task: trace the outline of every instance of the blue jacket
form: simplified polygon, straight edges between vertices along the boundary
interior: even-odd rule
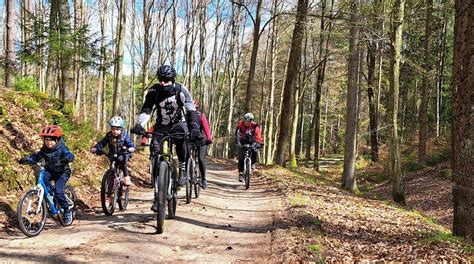
[[[75,157],[69,150],[66,146],[63,137],[58,142],[54,148],[50,149],[43,145],[39,152],[33,154],[28,157],[30,161],[34,163],[38,162],[43,159],[45,160],[45,169],[52,174],[66,174],[71,175],[71,169],[68,163],[73,161]]]
[[[119,153],[118,152],[124,145],[127,149],[131,147],[136,148],[135,146],[128,135],[124,129],[123,129],[121,134],[118,138],[113,136],[111,131],[108,132],[103,139],[102,139],[93,147],[96,148],[98,152],[101,152],[107,145],[109,149],[109,154]]]

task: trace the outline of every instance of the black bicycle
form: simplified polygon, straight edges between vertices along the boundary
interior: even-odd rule
[[[177,200],[177,167],[173,159],[173,150],[172,146],[173,140],[186,138],[188,134],[186,133],[172,133],[168,134],[152,132],[147,132],[147,137],[154,135],[160,137],[159,146],[154,146],[152,141],[150,149],[150,171],[152,174],[152,183],[154,190],[154,203],[156,203],[157,233],[159,234],[163,233],[164,224],[166,212],[166,207],[168,210],[168,219],[174,219],[176,214]]]
[[[192,142],[188,142],[189,150],[190,150],[189,157],[187,161],[187,166],[188,180],[186,183],[186,203],[190,203],[192,199],[192,193],[194,188],[195,199],[199,197],[201,187],[202,177],[199,167],[199,144]]]
[[[118,204],[120,210],[126,210],[128,205],[129,200],[129,196],[130,186],[124,186],[124,174],[122,170],[116,164],[119,160],[119,156],[130,154],[125,146],[117,153],[111,154],[99,151],[94,154],[101,155],[106,155],[110,161],[110,165],[109,169],[105,172],[102,178],[101,187],[101,203],[103,211],[107,216],[111,216],[114,212],[117,204]]]
[[[249,189],[250,184],[250,180],[252,173],[252,163],[251,158],[253,149],[256,149],[255,144],[242,144],[242,149],[244,153],[244,166],[243,170],[244,178],[245,189]]]

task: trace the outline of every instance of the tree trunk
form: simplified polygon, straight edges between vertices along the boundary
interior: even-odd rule
[[[320,127],[321,121],[321,113],[320,104],[322,93],[322,88],[325,76],[326,65],[329,53],[328,47],[329,43],[329,39],[332,26],[332,21],[329,22],[329,29],[326,37],[325,34],[326,28],[325,21],[326,5],[326,1],[323,1],[321,6],[322,10],[322,14],[320,30],[319,57],[319,61],[322,63],[318,69],[316,87],[316,95],[314,109],[314,118],[313,128],[315,133],[314,136],[314,145],[315,149],[314,156],[314,162],[313,166],[315,170],[319,171],[320,147],[320,137],[321,131]],[[330,12],[332,13],[334,2],[335,1],[331,1],[331,7]]]
[[[114,77],[114,83],[113,102],[112,111],[113,115],[122,115],[121,103],[122,83],[122,69],[123,65],[124,45],[125,41],[126,11],[126,0],[120,0],[119,13],[118,19],[117,38],[117,42],[115,54]]]
[[[473,149],[474,135],[473,131],[474,117],[474,107],[473,103],[474,93],[474,53],[474,42],[471,40],[474,35],[474,2],[470,1],[456,0],[455,5],[454,53],[454,82],[452,96],[453,101],[452,134],[452,157],[453,179],[454,183],[453,190],[454,216],[453,225],[453,233],[473,241],[474,237],[474,161]]]
[[[357,111],[358,107],[359,67],[359,39],[360,35],[359,20],[360,22],[359,12],[360,0],[352,0],[352,6],[349,49],[348,76],[347,108],[346,116],[345,139],[344,160],[344,164],[342,180],[342,188],[353,192],[357,190],[355,170],[355,166],[357,155],[357,141],[358,115]]]
[[[372,34],[373,39],[369,40],[367,44],[367,63],[368,69],[367,80],[368,90],[369,112],[369,130],[371,150],[371,158],[372,162],[378,161],[378,138],[377,133],[378,127],[377,108],[374,90],[375,84],[375,71],[376,67],[377,55],[380,51],[381,41],[379,36],[378,38],[376,34]],[[384,25],[381,26],[380,20],[377,16],[383,13],[384,8],[383,7],[384,3],[380,0],[378,0],[374,9],[373,30],[378,33]],[[382,15],[382,20],[384,19]]]
[[[97,92],[96,103],[97,107],[96,112],[96,129],[100,130],[104,127],[103,123],[105,118],[104,114],[105,104],[105,100],[103,96],[105,90],[106,78],[106,64],[107,60],[106,58],[107,54],[106,49],[106,30],[108,11],[108,0],[102,0],[101,2],[102,6],[101,11],[100,25],[101,29],[101,41],[100,56],[99,79],[99,84]]]
[[[172,6],[173,4],[172,11],[172,28],[171,30],[172,34],[171,41],[171,65],[176,65],[176,50],[177,40],[176,36],[177,28],[177,13],[178,7],[177,9],[178,0],[173,0]]]
[[[400,74],[400,65],[404,15],[404,10],[405,0],[396,0],[392,9],[393,14],[392,15],[393,19],[392,23],[391,42],[390,80],[389,105],[388,111],[389,115],[390,134],[389,139],[389,174],[392,181],[392,196],[394,201],[402,205],[405,205],[405,199],[404,188],[401,177],[401,166],[400,153],[398,139],[398,123],[397,119],[399,96]]]
[[[227,118],[226,139],[224,150],[224,158],[228,158],[229,149],[229,145],[232,132],[232,122],[234,102],[234,91],[237,85],[238,78],[237,77],[239,71],[240,65],[240,57],[238,51],[240,27],[241,8],[233,6],[232,15],[232,37],[229,52],[229,56],[227,66],[229,74],[230,81],[229,88],[229,110]]]
[[[144,28],[143,43],[142,71],[142,97],[144,102],[147,89],[148,85],[149,73],[149,64],[152,52],[151,44],[152,40],[151,31],[152,33],[151,24],[152,20],[151,15],[151,10],[153,7],[154,1],[143,1],[143,24]]]
[[[275,89],[277,84],[276,75],[276,71],[278,56],[278,49],[279,37],[278,33],[277,20],[272,21],[271,46],[271,82],[269,104],[269,120],[267,129],[266,138],[267,142],[266,146],[267,150],[266,149],[267,156],[265,159],[267,165],[273,164],[273,138],[274,134],[273,130],[274,124],[274,111]],[[277,7],[279,4],[278,0],[274,0],[272,14],[276,13],[278,8]]]
[[[288,111],[283,111],[280,118],[280,130],[277,151],[277,161],[278,165],[283,166],[285,165],[285,156],[289,138],[289,125],[292,119],[292,113],[291,112],[293,100],[293,91],[296,78],[300,68],[301,60],[300,62],[302,45],[304,35],[304,31],[308,9],[308,0],[298,0],[298,2],[295,27],[294,27],[288,64],[286,76],[283,94],[284,94],[284,99],[282,103],[282,109],[286,109]]]
[[[448,17],[446,13],[447,12],[443,12],[443,16],[442,29],[441,37],[439,41],[439,57],[437,65],[438,65],[437,75],[437,83],[436,88],[437,86],[436,107],[436,137],[439,138],[440,134],[440,128],[442,116],[441,117],[442,109],[442,101],[444,81],[444,70],[445,66],[446,48],[446,37],[447,33]]]
[[[428,124],[427,116],[427,112],[429,97],[431,67],[431,58],[430,60],[431,48],[430,37],[431,35],[432,13],[433,0],[426,0],[426,15],[425,28],[424,51],[424,70],[427,72],[423,74],[422,82],[421,97],[421,101],[419,117],[419,122],[420,126],[419,131],[418,164],[422,166],[426,165],[426,147]]]
[[[259,44],[260,34],[261,12],[263,0],[257,0],[256,16],[255,17],[254,23],[253,40],[253,44],[249,69],[249,74],[247,82],[246,91],[246,99],[245,112],[253,112],[252,105],[252,99],[255,93],[253,87],[253,83],[255,72],[256,67]]]
[[[15,7],[16,0],[6,0],[6,47],[5,51],[6,55],[5,68],[5,86],[9,88],[13,87],[13,81],[15,62],[15,22],[16,18]]]
[[[293,117],[291,121],[290,152],[290,161],[291,159],[290,166],[292,168],[296,168],[297,166],[296,151],[296,138],[298,122],[299,112],[299,103],[300,95],[302,88],[301,86],[302,84],[301,80],[298,84],[295,84],[294,100],[292,104],[293,109]],[[297,78],[300,79],[302,78]]]
[[[205,63],[207,54],[206,53],[206,31],[207,7],[205,4],[201,4],[199,9],[200,9],[199,17],[200,23],[199,50],[199,69],[198,78],[201,98],[200,96],[199,100],[201,103],[201,112],[208,112],[206,108],[204,107],[208,104],[204,103],[209,101],[205,100],[207,92],[207,87],[205,77]]]

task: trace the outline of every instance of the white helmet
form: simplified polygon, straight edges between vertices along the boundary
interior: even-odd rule
[[[253,121],[254,117],[252,113],[246,113],[244,116],[244,120],[247,121]]]
[[[125,128],[125,122],[122,117],[118,116],[115,116],[110,119],[109,124],[112,127],[116,127]]]

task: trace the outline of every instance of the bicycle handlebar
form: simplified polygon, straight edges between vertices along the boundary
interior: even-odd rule
[[[109,157],[117,158],[119,154],[129,154],[133,152],[128,151],[128,148],[124,146],[125,147],[120,148],[118,152],[113,154],[113,156],[110,156],[110,149],[109,152],[105,152],[101,150],[94,153],[95,154],[100,156],[101,155],[105,155]]]

